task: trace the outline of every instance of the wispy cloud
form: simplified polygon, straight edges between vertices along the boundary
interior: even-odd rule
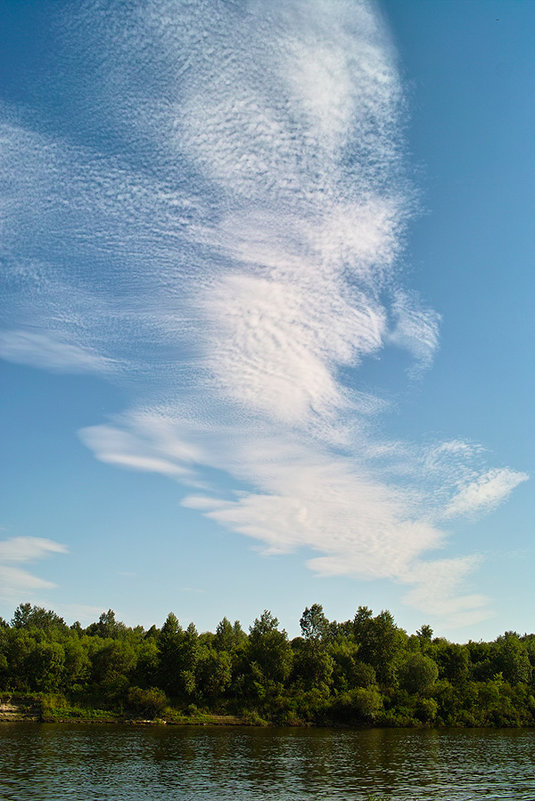
[[[454,517],[462,515],[488,511],[494,508],[504,501],[517,486],[529,478],[528,474],[506,468],[501,469],[492,469],[468,484],[461,487],[451,500],[444,512],[444,517]]]
[[[443,624],[452,628],[476,623],[487,618],[492,614],[488,606],[489,599],[481,594],[462,594],[463,582],[477,566],[480,560],[477,556],[425,561],[415,560],[410,572],[405,579],[414,586],[406,595],[405,600],[409,605],[442,619]]]
[[[3,109],[2,136],[9,156],[1,170],[10,190],[5,202],[6,330],[0,342],[3,357],[50,369],[98,371],[125,381],[133,397],[129,411],[81,430],[80,437],[102,462],[162,474],[196,490],[183,502],[227,527],[254,539],[266,553],[313,552],[307,563],[318,574],[389,578],[410,586],[407,602],[450,618],[470,620],[485,614],[483,598],[462,594],[462,579],[477,565],[474,559],[428,559],[448,538],[438,521],[499,502],[522,474],[482,466],[480,448],[460,441],[419,445],[388,440],[379,433],[378,415],[388,404],[359,385],[359,365],[387,348],[402,347],[414,358],[411,376],[430,366],[438,345],[439,315],[400,285],[397,263],[406,226],[415,210],[415,194],[405,175],[403,89],[388,36],[372,3],[341,0],[295,0],[282,4],[209,4],[152,0],[142,3],[89,3],[61,10],[63,98],[79,111],[45,127],[39,125],[39,110]],[[225,472],[235,492],[206,485],[206,467]],[[47,75],[39,89],[46,104]]]
[[[105,373],[113,369],[113,361],[90,351],[78,345],[60,341],[45,333],[34,333],[30,331],[17,330],[0,332],[0,357],[9,361],[50,370],[54,372],[70,372],[77,373],[88,372]]]
[[[389,337],[389,341],[407,350],[416,358],[416,363],[409,370],[409,374],[413,376],[420,374],[422,370],[430,366],[438,345],[439,334],[438,329],[440,317],[434,310],[423,307],[417,295],[413,292],[409,294],[399,290],[395,297],[392,308],[395,323]]]
[[[27,600],[28,595],[40,590],[54,588],[55,584],[39,577],[18,566],[21,563],[38,561],[54,553],[67,553],[67,547],[47,538],[23,537],[15,537],[0,542],[0,598],[10,603],[19,603],[23,600]]]
[[[181,466],[168,459],[158,456],[158,445],[143,437],[136,436],[129,432],[107,425],[88,427],[80,431],[80,436],[82,440],[95,454],[98,459],[103,462],[141,471],[158,473],[172,477],[184,477],[186,470]]]

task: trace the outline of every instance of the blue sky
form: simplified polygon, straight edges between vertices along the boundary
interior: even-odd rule
[[[410,632],[426,622],[452,640],[491,638],[507,629],[533,631],[533,422],[534,115],[533,2],[385,1],[379,4],[323,0],[270,3],[91,2],[62,4],[3,2],[0,114],[2,149],[2,317],[0,321],[2,464],[2,510],[0,538],[0,613],[9,619],[16,604],[28,600],[87,623],[111,606],[126,623],[160,624],[171,609],[184,621],[212,631],[224,614],[247,625],[267,606],[294,635],[304,606],[321,602],[330,619],[348,619],[360,604],[389,609]]]

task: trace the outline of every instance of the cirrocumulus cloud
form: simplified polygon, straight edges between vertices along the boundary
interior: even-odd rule
[[[387,348],[400,347],[411,352],[417,374],[431,365],[438,342],[439,315],[400,286],[398,259],[406,226],[416,207],[415,194],[406,176],[403,136],[404,96],[393,48],[376,7],[364,0],[289,0],[285,3],[131,2],[90,2],[54,8],[60,69],[37,80],[34,109],[0,106],[3,145],[7,156],[0,170],[8,190],[4,200],[5,314],[0,349],[3,358],[55,371],[99,372],[125,382],[132,394],[131,407],[119,416],[84,429],[79,435],[99,460],[127,468],[161,473],[192,489],[183,503],[258,542],[266,552],[314,551],[308,566],[319,574],[391,579],[408,585],[407,602],[440,615],[471,622],[487,615],[484,598],[462,594],[461,584],[475,560],[427,558],[446,541],[438,521],[497,504],[524,476],[511,470],[491,471],[479,465],[477,447],[456,441],[423,446],[387,440],[378,435],[378,416],[388,404],[359,385],[359,364]],[[206,467],[224,470],[239,490],[225,493],[205,482]],[[59,80],[66,113],[58,109],[52,124],[43,113]]]

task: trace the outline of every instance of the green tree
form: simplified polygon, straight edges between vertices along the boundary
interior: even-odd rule
[[[256,619],[250,629],[248,644],[248,655],[251,663],[256,663],[265,678],[277,682],[284,682],[288,679],[292,664],[292,650],[286,632],[278,630],[278,620],[266,609],[261,617]]]
[[[126,631],[126,626],[121,622],[116,620],[115,612],[110,609],[108,611],[101,614],[98,623],[91,624],[87,629],[87,634],[91,636],[98,636],[104,638],[117,638],[123,636]]]
[[[140,716],[141,715],[145,718],[152,719],[161,714],[168,703],[166,696],[160,689],[154,687],[145,689],[134,686],[129,688],[127,696],[127,707]]]
[[[407,639],[406,633],[397,627],[390,612],[383,610],[375,618],[368,607],[359,607],[353,621],[353,633],[356,641],[359,646],[359,654],[360,660],[369,664],[375,669],[377,677],[380,683],[387,685],[395,682],[398,668],[403,654],[403,649]]]
[[[180,656],[180,689],[185,696],[192,696],[196,688],[196,671],[199,655],[198,634],[193,623],[190,623],[185,631]]]
[[[197,690],[200,697],[210,702],[215,703],[220,699],[230,685],[232,677],[232,662],[230,653],[227,651],[219,651],[209,646],[201,647],[197,665],[196,680]]]
[[[67,690],[75,688],[80,689],[86,686],[90,677],[91,665],[87,649],[77,636],[69,638],[65,641],[64,646],[65,660],[63,674],[63,689]]]
[[[496,673],[501,672],[504,679],[512,684],[522,683],[529,683],[532,676],[532,669],[527,648],[515,632],[506,632],[505,634],[497,638],[494,648],[494,664],[496,668]]]
[[[163,626],[157,641],[159,651],[158,678],[158,684],[170,697],[186,701],[195,692],[195,674],[198,657],[198,635],[194,625],[190,624],[185,632],[181,627],[178,620],[174,614],[170,612]]]
[[[119,677],[127,678],[136,667],[137,657],[136,651],[132,644],[128,642],[107,639],[102,646],[95,651],[92,658],[92,677],[95,682],[102,685],[109,683],[115,680]]]
[[[490,643],[484,642],[477,642],[469,641],[466,647],[470,657],[472,678],[476,680],[483,681],[490,680],[497,671],[494,662],[494,654]]]
[[[31,654],[35,651],[37,644],[36,640],[25,627],[19,627],[9,629],[9,635],[4,646],[4,651],[8,665],[7,672],[7,688],[13,690],[25,691],[30,689],[33,685],[32,666]]]
[[[180,693],[179,674],[181,651],[184,635],[183,630],[178,620],[174,613],[170,612],[161,630],[157,640],[159,655],[157,675],[158,679],[158,684],[170,697],[175,697]]]
[[[336,688],[340,691],[355,689],[359,687],[366,687],[375,686],[377,679],[375,669],[369,664],[361,660],[359,646],[355,643],[352,635],[348,637],[339,637],[331,646],[329,651],[334,661],[334,680]]]
[[[425,623],[416,633],[418,638],[422,641],[427,642],[431,642],[433,634],[433,630],[431,626]]]
[[[300,620],[300,626],[303,638],[310,640],[320,641],[328,635],[329,631],[329,622],[323,612],[322,606],[318,604],[313,604],[310,608],[306,607]]]
[[[333,704],[332,711],[337,722],[356,725],[374,723],[378,715],[383,708],[383,699],[377,687],[359,688],[343,693],[337,697]]]
[[[29,655],[27,668],[32,688],[39,691],[50,692],[58,690],[61,686],[62,681],[62,677],[65,661],[65,652],[63,646],[56,642],[48,642],[44,641],[37,644],[35,648]]]
[[[470,673],[470,653],[467,647],[452,643],[445,640],[441,640],[436,643],[434,653],[435,659],[439,669],[439,677],[447,679],[455,684],[462,684],[468,680]]]
[[[318,647],[313,639],[292,642],[293,655],[292,681],[300,683],[305,690],[317,689],[324,694],[328,694],[329,688],[332,683],[332,676],[335,662],[326,650]]]
[[[219,651],[224,651],[231,652],[236,650],[245,644],[247,637],[237,620],[233,626],[225,616],[218,625],[214,636],[213,643],[214,648]]]
[[[19,629],[23,628],[28,629],[36,629],[45,632],[49,632],[55,630],[68,630],[64,620],[51,610],[47,610],[42,607],[33,606],[29,603],[25,603],[18,606],[13,615],[12,624],[13,628]]]
[[[157,681],[159,661],[159,652],[157,644],[153,637],[146,636],[138,645],[136,649],[137,655],[137,662],[135,672],[133,679],[136,685],[138,685],[143,689],[150,688]]]
[[[402,686],[410,693],[422,694],[431,689],[438,677],[438,668],[435,662],[429,657],[419,653],[409,655],[400,670]]]

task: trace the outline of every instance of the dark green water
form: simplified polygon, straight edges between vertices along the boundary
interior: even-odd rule
[[[1,801],[34,801],[139,801],[147,799],[172,799],[178,801],[278,801],[366,799],[371,793],[399,801],[436,799],[456,801],[471,799],[535,799],[535,731],[457,730],[436,731],[390,730],[357,731],[286,729],[236,729],[160,727],[134,728],[116,726],[35,724],[0,724],[0,797]]]

